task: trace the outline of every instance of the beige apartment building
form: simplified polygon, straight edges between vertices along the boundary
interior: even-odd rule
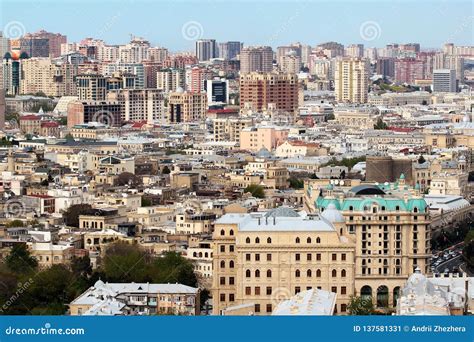
[[[359,130],[366,130],[373,129],[377,119],[377,116],[373,113],[369,111],[364,111],[353,109],[355,110],[339,110],[334,112],[336,122],[347,127]]]
[[[169,123],[194,122],[198,122],[204,120],[207,112],[207,97],[206,93],[193,93],[180,91],[180,92],[169,93],[167,121]]]
[[[367,59],[359,58],[344,58],[336,61],[335,76],[335,88],[336,100],[340,102],[359,103],[367,103],[368,99],[368,91],[369,75],[370,67]]]
[[[29,59],[23,59],[21,65],[22,70],[21,74],[20,91],[23,94],[34,94],[42,91],[46,96],[65,96],[76,95],[76,89],[75,78],[77,74],[77,65],[60,62],[54,62],[48,58],[31,58]]]
[[[107,99],[113,101],[118,101],[121,105],[122,111],[121,115],[122,121],[146,121],[151,124],[155,122],[165,124],[165,104],[163,92],[157,89],[119,89],[117,90],[109,91],[107,95]]]
[[[214,141],[218,142],[221,141],[233,141],[240,142],[241,131],[246,128],[253,126],[253,120],[245,118],[220,118],[213,120],[213,125]]]
[[[241,49],[239,58],[240,60],[240,74],[255,72],[271,72],[273,68],[273,52],[271,46],[263,46],[259,47],[258,46],[254,47],[245,47]]]
[[[289,208],[280,207],[265,213],[245,214],[226,214],[217,220],[213,236],[214,245],[213,282],[213,313],[219,315],[227,308],[239,305],[252,304],[255,315],[270,315],[280,301],[291,297],[295,294],[308,289],[317,288],[337,293],[336,311],[342,313],[346,311],[350,296],[354,291],[354,238],[348,234],[341,215],[329,209],[323,216],[299,213]]]
[[[257,152],[261,149],[264,148],[271,151],[288,139],[289,129],[285,127],[269,126],[258,126],[256,127],[248,127],[241,130],[240,137],[240,145],[241,149],[248,150],[253,152]]]

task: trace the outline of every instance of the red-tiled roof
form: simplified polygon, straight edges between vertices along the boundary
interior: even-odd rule
[[[36,115],[30,114],[32,115],[25,115],[20,117],[20,120],[23,121],[30,121],[41,120],[41,117]]]

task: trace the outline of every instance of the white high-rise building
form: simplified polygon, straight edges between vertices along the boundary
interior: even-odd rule
[[[433,71],[433,92],[457,92],[456,77],[456,70],[452,69],[438,69]]]

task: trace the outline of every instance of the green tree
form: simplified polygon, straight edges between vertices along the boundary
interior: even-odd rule
[[[90,214],[92,210],[92,206],[89,204],[77,204],[75,205],[69,206],[65,212],[64,210],[63,216],[66,226],[79,227],[79,216],[81,215],[85,215]]]
[[[147,276],[147,255],[138,245],[134,245],[123,242],[116,242],[111,244],[107,247],[103,261],[103,270],[107,281],[114,282],[146,282],[151,280]]]
[[[381,118],[379,118],[374,126],[374,129],[379,130],[384,130],[388,129],[388,125],[384,122],[383,121]]]
[[[81,257],[73,257],[71,260],[71,270],[75,276],[89,276],[92,272],[91,260],[90,259],[88,255]]]
[[[31,256],[26,244],[21,243],[17,243],[13,245],[13,246],[9,254],[5,259],[5,263],[10,270],[14,272],[19,274],[24,273],[28,273],[35,270],[38,265],[37,260]]]
[[[357,296],[351,296],[350,298],[350,302],[347,308],[350,315],[371,315],[375,313],[375,309],[373,304],[372,302],[372,298],[368,297],[369,298],[364,298]]]
[[[117,180],[117,184],[120,186],[131,185],[131,186],[135,186],[140,184],[140,178],[135,175],[135,174],[128,172],[123,172],[121,173],[120,173]]]
[[[141,199],[141,206],[143,207],[152,206],[152,204],[153,204],[151,199],[143,196]]]
[[[291,188],[296,189],[300,189],[304,188],[304,181],[295,177],[291,177],[289,180],[290,186]]]
[[[265,198],[265,194],[263,186],[255,184],[250,184],[252,185],[247,186],[244,190],[245,193],[249,192],[251,193],[253,197],[260,198]]]
[[[6,226],[7,228],[16,227],[24,227],[24,222],[20,220],[16,219],[14,220],[12,220],[7,223],[6,222]]]
[[[164,166],[162,170],[162,174],[170,174],[171,172],[171,171],[168,166]]]
[[[153,282],[160,283],[180,283],[185,285],[194,287],[197,286],[197,278],[194,272],[193,263],[183,257],[179,253],[173,252],[165,252],[162,256],[157,258],[153,261],[151,269],[149,270]]]

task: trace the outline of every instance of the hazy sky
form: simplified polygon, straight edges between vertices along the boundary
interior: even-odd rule
[[[419,1],[317,1],[271,1],[267,0],[253,1],[244,0],[234,1],[216,0],[212,1],[128,0],[0,0],[1,29],[7,34],[17,28],[31,32],[40,29],[66,34],[69,41],[77,41],[85,37],[100,38],[111,44],[126,43],[131,34],[147,38],[153,44],[167,47],[174,51],[194,49],[194,38],[213,38],[218,41],[239,40],[248,45],[271,45],[275,47],[297,41],[313,45],[327,41],[336,41],[344,44],[357,43],[380,47],[393,42],[420,42],[423,48],[437,48],[447,41],[460,45],[474,45],[473,29],[474,15],[472,0]]]

